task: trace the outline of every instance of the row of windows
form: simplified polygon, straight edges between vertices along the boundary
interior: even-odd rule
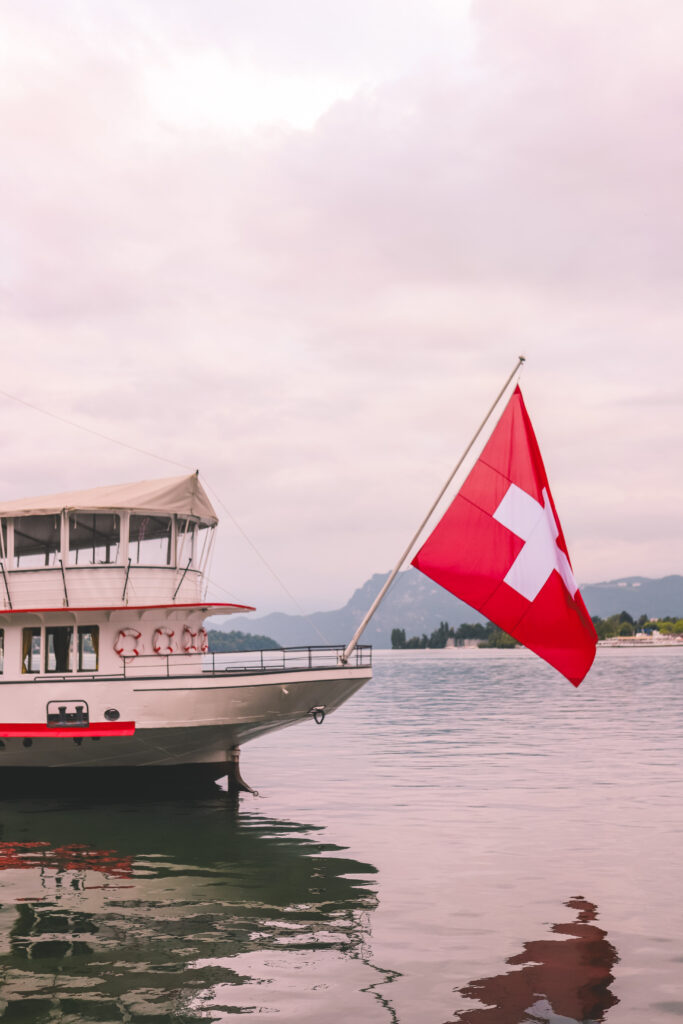
[[[70,512],[66,519],[67,530],[65,563],[70,566],[121,564],[123,535],[127,532],[127,551],[133,565],[158,566],[185,565],[190,558],[195,566],[203,560],[211,528],[194,520],[174,517],[131,514],[123,520],[119,513]],[[0,557],[8,560],[11,568],[38,568],[58,566],[62,553],[62,515],[50,514],[3,519],[0,524]]]
[[[99,626],[79,626],[74,637],[74,627],[45,627],[44,631],[39,627],[25,627],[22,632],[22,673],[68,673],[73,671],[74,663],[77,671],[97,671],[99,659]],[[4,630],[0,629],[0,673],[4,672]]]

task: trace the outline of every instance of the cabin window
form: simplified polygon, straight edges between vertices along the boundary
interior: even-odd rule
[[[84,626],[78,627],[78,671],[98,671],[99,641],[99,627],[95,625],[93,626]]]
[[[61,548],[61,517],[57,515],[15,517],[14,524],[14,568],[40,568],[58,565]]]
[[[45,647],[46,651],[45,668],[45,673],[66,673],[71,672],[73,627],[47,627],[45,631]]]
[[[0,629],[0,674],[4,672],[4,629]]]
[[[120,536],[120,515],[112,513],[79,512],[69,514],[69,565],[96,565],[117,563],[119,558]]]
[[[172,519],[167,516],[135,515],[130,515],[129,554],[133,564],[149,566],[166,566],[171,564]]]
[[[41,631],[39,627],[25,627],[22,633],[22,673],[36,673],[40,672],[41,653]]]

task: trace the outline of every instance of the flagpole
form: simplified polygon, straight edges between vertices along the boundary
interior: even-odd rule
[[[403,553],[400,559],[383,586],[360,624],[353,637],[340,657],[340,662],[346,665],[361,636],[403,565],[407,557],[453,480],[458,471],[487,423],[510,383],[525,361],[525,357],[520,355],[514,369],[505,382],[468,445]]]

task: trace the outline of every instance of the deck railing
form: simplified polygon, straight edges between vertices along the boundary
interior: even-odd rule
[[[123,672],[107,672],[51,673],[32,677],[32,682],[91,682],[144,677],[151,678],[241,675],[341,668],[341,656],[345,649],[344,645],[332,646],[310,646],[251,651],[198,654],[162,654],[122,655]],[[369,644],[356,647],[348,663],[348,668],[372,668],[372,648]]]
[[[345,645],[332,646],[308,646],[236,652],[212,652],[200,655],[172,654],[123,655],[124,677],[139,676],[173,676],[202,675],[217,676],[327,669],[340,667]],[[372,664],[372,647],[368,645],[357,646],[349,660],[348,667],[357,668],[370,668]]]

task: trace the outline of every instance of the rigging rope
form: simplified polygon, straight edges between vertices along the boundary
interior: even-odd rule
[[[120,446],[136,452],[185,469],[194,473],[194,468],[179,462],[138,447],[108,435],[34,404],[16,395],[0,389],[0,394],[41,414]]]
[[[194,468],[180,462],[139,447],[94,429],[30,402],[10,392],[0,389],[1,395],[45,416],[119,446],[184,469],[194,473]],[[205,477],[203,482],[213,494],[214,499],[223,509],[232,523],[303,617],[307,620],[326,646],[331,644],[310,617],[305,613],[297,600],[227,507],[214,488],[209,483]]]

